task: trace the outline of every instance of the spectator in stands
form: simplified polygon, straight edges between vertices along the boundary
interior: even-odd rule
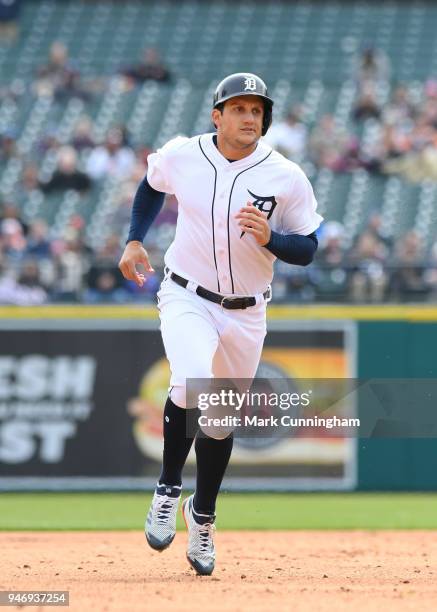
[[[0,238],[2,251],[12,269],[17,270],[24,258],[26,250],[26,239],[22,227],[17,219],[11,218],[5,218],[0,225]]]
[[[431,126],[421,126],[419,124],[415,126],[409,138],[409,150],[405,154],[394,159],[387,159],[383,167],[385,173],[390,174],[398,174],[402,176],[410,182],[420,182],[428,179],[433,180],[437,180],[437,134]]]
[[[124,144],[124,134],[121,128],[112,128],[109,132],[103,145],[95,148],[90,155],[87,162],[87,173],[95,180],[101,180],[109,176],[121,179],[129,178],[128,177],[135,167],[136,159],[133,150]]]
[[[120,243],[120,235],[115,233],[110,235],[105,241],[102,247],[96,251],[95,256],[95,261],[101,262],[99,263],[105,265],[113,264],[120,258],[122,253],[122,249]],[[118,266],[115,265],[115,269],[118,270]]]
[[[30,196],[40,190],[40,183],[38,177],[38,167],[35,163],[30,163],[25,165],[22,171],[21,176],[14,193],[16,200],[21,206],[25,205]]]
[[[37,70],[37,79],[35,85],[36,94],[40,96],[52,95],[60,102],[64,101],[72,97],[78,97],[87,100],[89,95],[81,83],[79,71],[74,66],[68,55],[68,51],[65,45],[59,41],[55,41],[52,45],[50,49],[48,62]]]
[[[317,254],[317,262],[324,267],[331,268],[335,268],[342,267],[344,260],[344,249],[343,245],[345,234],[344,228],[342,224],[336,221],[328,221],[322,226],[319,238],[319,248]]]
[[[2,222],[8,219],[14,219],[18,223],[21,228],[23,235],[26,235],[28,230],[28,226],[22,218],[18,207],[14,204],[8,201],[4,201],[4,202],[0,204],[0,227]]]
[[[96,144],[92,134],[93,130],[93,126],[92,121],[90,117],[85,115],[80,119],[76,125],[73,136],[71,142],[72,146],[79,152],[84,149],[88,149],[94,148]]]
[[[315,293],[313,280],[314,272],[313,267],[304,268],[304,267],[287,264],[278,260],[275,264],[275,281],[273,285],[273,292],[277,301],[284,301],[296,303],[306,303],[310,302],[314,299]]]
[[[319,124],[314,128],[309,141],[309,153],[312,160],[318,167],[324,167],[329,168],[335,171],[341,171],[345,155],[353,142],[353,138],[344,128],[337,125],[333,116],[329,114],[325,114],[322,118]]]
[[[35,145],[35,149],[37,154],[43,156],[50,151],[50,152],[58,150],[61,146],[58,135],[57,127],[52,125],[46,128],[41,136],[37,141]]]
[[[377,241],[385,245],[388,252],[392,247],[392,240],[390,236],[388,236],[383,227],[383,221],[380,212],[372,212],[369,217],[367,224],[364,231],[368,232],[374,236]]]
[[[120,236],[116,234],[111,234],[105,241],[102,246],[98,248],[94,254],[86,279],[87,289],[84,294],[84,301],[91,303],[123,303],[129,300],[129,293],[125,287],[125,282],[116,264],[121,254]]]
[[[123,286],[123,283],[118,270],[115,266],[110,267],[96,266],[92,266],[87,277],[87,288],[84,294],[84,301],[87,303],[99,304],[97,303],[126,303],[129,299],[129,294]]]
[[[86,250],[79,236],[75,232],[71,231],[69,236],[64,240],[53,244],[52,248],[56,270],[56,282],[53,288],[53,300],[59,302],[76,302],[80,300],[84,286],[84,280],[90,264],[90,252]]]
[[[389,161],[393,159],[395,160],[407,154],[411,149],[411,136],[412,124],[410,122],[400,125],[384,125],[382,134],[383,148],[383,160]],[[383,162],[383,168],[385,172],[389,172],[389,168]]]
[[[395,267],[391,281],[392,285],[391,288],[394,295],[399,301],[407,301],[422,300],[430,292],[431,288],[427,280],[426,271],[426,262],[424,256],[422,243],[419,237],[415,231],[411,230],[406,235],[401,237],[397,242],[395,246]]]
[[[382,50],[374,48],[373,46],[368,46],[364,48],[359,57],[354,68],[354,74],[358,80],[359,90],[369,84],[386,83],[390,78],[390,62],[388,56]]]
[[[18,21],[20,10],[21,0],[0,0],[0,44],[14,42],[18,34]]]
[[[296,161],[301,160],[305,151],[307,143],[307,129],[301,120],[299,110],[296,108],[289,111],[286,117],[283,121],[273,124],[266,135],[265,140],[276,150],[282,154],[288,159]]]
[[[144,52],[143,58],[140,62],[124,68],[120,71],[127,79],[135,84],[141,84],[148,80],[153,80],[159,82],[168,82],[170,79],[170,73],[168,69],[160,59],[158,51],[154,48],[147,48]]]
[[[392,126],[396,125],[408,119],[413,118],[416,112],[415,106],[411,99],[409,92],[405,85],[401,84],[392,91],[390,102],[383,108],[382,115],[382,120],[384,124]]]
[[[42,190],[46,193],[50,193],[56,191],[75,190],[79,192],[83,192],[89,190],[92,184],[91,180],[87,173],[80,171],[77,166],[78,161],[76,152],[71,146],[63,146],[58,153],[58,165],[50,180],[40,184]]]
[[[351,252],[348,258],[351,266],[350,285],[350,296],[352,301],[361,303],[366,302],[370,302],[377,303],[382,301],[385,295],[388,279],[385,267],[387,256],[387,250],[383,242],[378,239],[373,233],[366,231],[358,236],[356,243]]]
[[[27,241],[26,255],[33,258],[38,259],[50,258],[51,254],[51,247],[49,237],[49,231],[47,223],[42,219],[38,219],[30,223]]]
[[[25,261],[17,281],[12,274],[7,275],[0,257],[0,304],[7,304],[24,306],[44,304],[47,300],[48,296],[46,291],[40,280],[38,264],[32,261]]]
[[[382,114],[382,138],[384,153],[381,163],[383,173],[398,174],[413,182],[418,182],[428,179],[437,180],[437,95],[434,95],[434,87],[431,80],[424,86],[422,104],[412,104],[408,90],[403,86],[399,87],[394,91],[391,101]]]
[[[84,294],[84,302],[90,304],[124,304],[129,301],[129,294],[124,288],[119,285],[118,275],[115,270],[103,270],[91,268],[88,278],[88,287]]]
[[[56,272],[52,256],[52,242],[50,239],[48,226],[45,220],[41,219],[36,219],[30,224],[25,255],[26,258],[30,258],[38,263],[40,279],[46,290],[50,291],[56,282]]]
[[[4,132],[0,136],[0,162],[6,162],[13,158],[18,156],[16,145],[16,134],[14,130],[9,129]]]
[[[365,120],[371,118],[376,119],[380,119],[381,112],[375,96],[374,88],[367,86],[362,91],[356,101],[353,111],[353,116],[356,121]]]
[[[68,73],[70,70],[69,66],[68,53],[66,46],[61,41],[54,41],[50,48],[48,62],[42,66],[37,71],[37,76],[40,81],[45,81],[49,84],[55,86],[64,80],[65,73]]]
[[[316,274],[315,275],[315,282],[320,298],[331,301],[331,300],[344,299],[346,291],[347,273],[347,266],[345,258],[345,250],[344,245],[345,231],[343,225],[336,221],[328,221],[322,225],[319,237],[319,247],[315,261]]]

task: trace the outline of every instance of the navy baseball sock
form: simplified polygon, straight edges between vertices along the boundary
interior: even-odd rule
[[[194,512],[200,514],[213,515],[215,512],[215,505],[218,494],[231,454],[233,446],[233,433],[226,438],[219,440],[210,437],[197,435],[195,443],[195,447],[197,463],[197,471],[196,490],[193,502]]]
[[[181,486],[182,482],[182,471],[193,442],[194,437],[198,427],[197,421],[198,415],[198,409],[187,409],[181,408],[175,404],[168,398],[164,408],[163,423],[164,444],[163,457],[163,465],[161,474],[158,483],[173,486]]]

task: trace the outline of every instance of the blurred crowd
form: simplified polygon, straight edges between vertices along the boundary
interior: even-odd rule
[[[156,227],[146,245],[156,272],[140,290],[133,282],[123,280],[117,266],[123,247],[118,233],[111,234],[103,241],[91,246],[84,239],[83,222],[80,217],[73,218],[64,237],[51,237],[47,223],[39,218],[27,225],[22,219],[17,208],[6,203],[0,214],[0,304],[34,305],[51,302],[62,303],[117,304],[152,301],[163,274],[163,251],[172,239],[177,213],[177,205],[175,199],[169,199],[156,223]],[[336,221],[327,221],[320,231],[318,252],[314,263],[306,269],[277,261],[273,289],[275,302],[292,301],[297,303],[344,301],[363,303],[437,301],[437,240],[429,254],[425,253],[421,239],[412,229],[393,243],[381,230],[381,217],[375,212],[369,220],[367,226],[350,247],[344,246],[348,243],[344,227]]]
[[[304,122],[305,109],[298,105],[290,110],[284,120],[274,124],[267,136],[268,142],[290,159],[311,162],[317,168],[327,168],[335,172],[349,172],[360,168],[383,176],[395,174],[414,182],[418,182],[428,179],[437,181],[437,79],[430,79],[426,82],[409,87],[400,83],[391,89],[389,85],[390,65],[388,58],[380,51],[369,48],[364,50],[354,68],[356,90],[355,97],[348,122],[340,122],[331,114],[325,114],[315,125],[309,126]]]
[[[158,274],[151,278],[144,288],[140,289],[133,283],[124,280],[119,272],[117,264],[121,255],[120,234],[112,234],[92,247],[84,241],[83,220],[79,217],[72,218],[64,237],[52,237],[47,223],[39,218],[27,225],[20,216],[16,207],[5,203],[0,214],[0,304],[35,305],[51,302],[60,303],[71,303],[82,302],[92,304],[103,304],[107,303],[120,304],[138,301],[143,302],[154,298],[160,278]],[[157,258],[152,245],[151,249],[152,261]]]
[[[17,160],[21,168],[19,179],[12,193],[0,195],[0,304],[32,305],[50,302],[123,303],[153,299],[160,276],[153,277],[142,290],[123,279],[117,267],[123,248],[123,235],[127,233],[132,202],[137,186],[147,171],[147,157],[151,150],[147,145],[134,146],[125,125],[114,124],[102,139],[97,136],[96,127],[89,115],[83,112],[76,123],[68,142],[60,140],[56,126],[39,137],[30,151],[23,151],[19,144],[19,134],[9,127],[0,133],[0,167]],[[82,100],[85,105],[101,93],[107,85],[103,79],[83,79],[69,56],[66,46],[56,41],[51,47],[47,63],[36,70],[30,93],[38,98],[51,97],[61,105],[72,99]],[[41,194],[48,207],[48,218],[54,218],[50,207],[59,208],[66,193],[75,192],[82,200],[101,191],[109,178],[116,186],[112,214],[106,216],[100,237],[98,231],[95,239],[87,237],[85,219],[79,214],[73,214],[61,233],[48,223],[44,215],[29,218],[28,209],[34,195]],[[132,65],[120,66],[118,74],[114,76],[123,90],[127,91],[149,80],[168,82],[172,76],[155,49],[146,49],[142,58]],[[152,260],[162,264],[162,250],[171,243],[177,214],[176,200],[169,199],[150,237],[148,246]],[[10,87],[0,89],[0,100],[16,99],[30,94],[23,86],[12,83]],[[41,160],[51,158],[55,161],[51,172],[43,172]]]
[[[286,269],[286,264],[277,261],[276,300],[306,302],[318,301],[323,302],[381,303],[386,302],[435,302],[437,298],[437,239],[430,252],[426,252],[420,237],[412,229],[394,241],[383,233],[380,214],[374,212],[369,219],[367,225],[349,247],[345,228],[337,221],[328,221],[322,227],[319,237],[319,248],[314,263],[308,268],[293,266]]]
[[[76,122],[67,141],[61,139],[57,130],[45,132],[37,138],[30,151],[20,145],[19,135],[11,125],[0,130],[0,169],[17,160],[21,174],[12,192],[0,194],[0,304],[41,304],[50,302],[121,303],[152,300],[160,280],[164,252],[172,240],[177,216],[177,202],[170,196],[145,242],[157,273],[140,289],[123,279],[117,268],[136,187],[147,171],[148,142],[136,147],[125,125],[115,123],[101,139],[86,106],[109,86],[103,78],[84,79],[61,42],[54,42],[46,63],[35,71],[30,92],[18,82],[0,90],[0,102],[29,95],[39,98],[50,96],[61,105],[72,99],[83,100],[83,112]],[[327,168],[336,173],[350,172],[359,168],[381,175],[398,174],[412,181],[437,178],[437,81],[430,80],[413,90],[401,84],[390,90],[390,62],[380,51],[368,47],[358,56],[353,69],[356,93],[348,121],[342,123],[328,113],[314,124],[308,123],[303,106],[292,107],[284,119],[274,123],[265,139],[287,157],[315,169]],[[328,220],[320,230],[320,247],[314,264],[305,269],[277,262],[273,291],[275,300],[376,302],[437,299],[437,242],[430,252],[425,252],[419,236],[412,231],[395,241],[384,235],[379,214],[372,214],[367,226],[351,244],[342,224]],[[83,201],[101,191],[110,178],[116,186],[111,213],[105,217],[105,227],[90,238],[81,213],[73,214],[61,234],[50,224],[64,195],[72,191]],[[155,49],[148,48],[138,62],[119,67],[116,77],[123,91],[128,91],[151,80],[167,84],[173,77]],[[28,205],[37,196],[46,204],[42,215],[28,215]],[[41,161],[53,159],[51,171],[44,171]]]

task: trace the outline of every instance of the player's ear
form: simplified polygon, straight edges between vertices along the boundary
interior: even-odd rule
[[[218,109],[216,108],[212,110],[211,115],[212,122],[217,130],[217,128],[218,128],[222,114],[222,113],[221,109]]]

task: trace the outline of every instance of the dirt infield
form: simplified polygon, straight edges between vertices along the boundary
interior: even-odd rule
[[[142,532],[1,532],[0,590],[70,590],[70,610],[153,610],[177,612],[187,610],[229,611],[270,610],[274,612],[285,610],[303,611],[374,610],[435,610],[437,599],[437,532],[402,531],[390,532],[217,532],[217,565],[213,577],[197,577],[187,564],[185,557],[186,534],[179,532],[171,548],[161,554],[148,549]]]

